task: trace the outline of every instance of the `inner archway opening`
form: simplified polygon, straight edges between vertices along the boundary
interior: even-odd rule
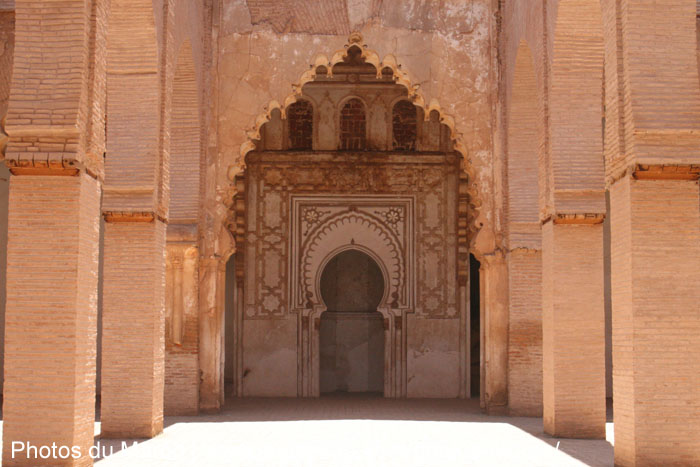
[[[320,392],[324,395],[338,393],[359,393],[383,395],[384,385],[384,318],[377,310],[383,296],[385,284],[380,267],[370,256],[360,251],[352,249],[341,252],[330,260],[322,272],[320,284],[321,295],[328,310],[321,315],[319,332],[320,346]]]

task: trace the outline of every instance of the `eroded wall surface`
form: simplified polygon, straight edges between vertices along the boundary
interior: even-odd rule
[[[475,181],[483,194],[481,216],[474,224],[485,225],[479,240],[481,252],[489,252],[494,246],[493,226],[496,222],[490,193],[493,188],[491,171],[492,147],[491,133],[494,84],[491,74],[494,20],[491,0],[465,2],[453,0],[436,4],[419,1],[349,2],[338,0],[313,3],[313,8],[303,2],[251,2],[233,0],[221,3],[218,39],[216,101],[218,124],[213,128],[219,156],[219,193],[229,189],[230,181],[226,179],[227,168],[240,166],[240,146],[248,140],[244,130],[254,128],[257,116],[265,112],[265,106],[273,100],[282,103],[319,53],[330,57],[344,46],[351,31],[359,31],[368,47],[377,51],[380,57],[394,54],[404,70],[411,75],[413,84],[418,84],[427,104],[433,102],[455,119],[455,127],[469,152],[468,163],[475,168]],[[218,208],[222,219],[226,214]]]

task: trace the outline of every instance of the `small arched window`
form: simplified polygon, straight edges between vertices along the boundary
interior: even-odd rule
[[[340,150],[364,150],[366,146],[366,118],[364,105],[360,99],[354,98],[347,101],[342,109],[340,117]]]
[[[416,147],[417,129],[417,111],[416,106],[407,100],[401,100],[394,105],[392,118],[393,124],[393,150],[415,151]]]
[[[287,110],[289,145],[289,149],[296,150],[312,150],[313,121],[313,108],[310,102],[304,100],[300,100],[289,106]]]

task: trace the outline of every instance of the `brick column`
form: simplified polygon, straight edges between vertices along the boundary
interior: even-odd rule
[[[21,453],[12,458],[13,442],[30,443],[34,446],[77,446],[83,456],[78,459],[50,459],[55,465],[93,465],[87,454],[94,437],[96,324],[97,318],[97,276],[98,272],[100,188],[98,181],[83,173],[76,176],[12,176],[10,183],[5,344],[5,379],[3,405],[3,465],[37,465],[37,459],[29,460]]]
[[[681,180],[637,180],[627,175],[611,186],[613,338],[613,370],[615,414],[615,465],[700,465],[700,458],[700,290],[700,211],[697,206],[700,195],[697,181]]]
[[[509,303],[508,356],[508,403],[510,415],[527,416],[542,416],[542,254],[540,249],[519,248],[510,252],[508,256],[510,298]]]
[[[127,219],[117,219],[106,216],[104,247],[105,262],[104,267],[102,338],[102,368],[101,409],[102,433],[103,437],[150,438],[161,432],[163,427],[165,262],[165,224],[156,219],[146,222],[134,222]]]
[[[99,216],[104,146],[105,35],[109,3],[99,0],[61,0],[59,14],[40,0],[15,0],[15,49],[10,96],[5,130],[9,136],[5,162],[13,175],[10,182],[7,257],[7,282],[3,410],[3,465],[93,465],[88,451],[93,444],[95,407],[97,292],[99,249]],[[24,442],[25,450],[12,456],[13,446]],[[26,449],[29,443],[37,452]]]
[[[101,418],[103,437],[136,438],[151,437],[161,432],[163,427],[164,356],[165,261],[166,226],[169,204],[170,91],[173,65],[173,0],[163,1],[162,8],[154,9],[150,0],[113,0],[108,45],[107,93],[109,105],[103,212],[105,218],[104,257]]]
[[[543,348],[543,412],[545,432],[554,436],[570,438],[604,438],[606,409],[605,402],[605,354],[603,240],[602,215],[597,224],[560,224],[550,219],[542,225],[543,254],[542,258]]]
[[[615,421],[615,464],[623,466],[670,465],[700,465],[700,319],[700,218],[697,180],[700,169],[700,89],[698,82],[696,20],[697,5],[695,0],[666,0],[663,5],[646,0],[603,1],[606,53],[606,174],[610,192],[613,348],[613,394]],[[647,32],[652,30],[658,40],[649,41]]]

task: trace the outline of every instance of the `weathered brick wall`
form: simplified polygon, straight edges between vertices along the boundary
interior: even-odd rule
[[[103,202],[103,211],[153,211],[157,202],[160,164],[159,143],[161,135],[161,78],[159,74],[159,66],[156,29],[152,2],[141,0],[114,0],[111,6],[108,45],[108,76],[107,97],[109,105],[107,124],[107,150],[109,155],[105,161],[105,198]]]
[[[508,126],[507,139],[508,233],[509,307],[510,313],[508,337],[508,405],[512,414],[523,415],[542,415],[542,325],[541,231],[538,212],[538,138],[541,125],[537,118],[538,98],[541,92],[537,89],[532,52],[526,41],[521,40],[518,48],[512,85],[508,91],[511,95],[507,118]]]
[[[7,149],[7,161],[13,171],[9,194],[7,299],[5,318],[5,374],[3,426],[4,465],[37,463],[11,460],[11,441],[29,441],[36,445],[63,444],[80,447],[83,457],[67,464],[86,465],[93,463],[86,453],[93,442],[94,428],[96,320],[100,185],[96,178],[102,173],[103,129],[98,125],[103,117],[105,56],[103,44],[107,15],[106,2],[58,1],[53,4],[63,12],[60,16],[46,9],[44,2],[27,1],[17,3],[14,58],[6,130],[10,137]],[[75,175],[69,177],[44,175]]]
[[[503,155],[507,167],[505,182],[508,188],[508,234],[511,249],[526,245],[539,250],[539,222],[552,216],[577,219],[593,216],[600,222],[605,211],[602,145],[602,110],[603,44],[600,6],[597,0],[546,1],[505,3],[501,47],[503,58],[501,104],[505,117],[496,137],[505,138]],[[543,272],[542,280],[551,284],[542,288],[542,302],[531,306],[544,310],[544,317],[566,315],[578,306],[588,303],[586,313],[603,321],[603,261],[599,261],[601,269],[575,275],[584,287],[579,288],[572,284],[570,302],[557,301],[563,284],[554,272],[555,267],[579,269],[585,265],[576,262],[565,247],[550,243],[542,245],[543,257],[555,262]],[[545,396],[545,415],[551,420],[556,419],[555,406],[561,411],[559,421],[576,419],[573,413],[577,410],[598,414],[594,418],[600,426],[588,431],[598,437],[604,418],[604,400],[585,399],[593,406],[556,404],[557,395]],[[545,340],[545,362],[570,354],[566,347],[574,343],[554,335]],[[556,364],[544,365],[545,388],[560,384],[578,387],[576,373],[559,373],[559,378],[546,372],[556,371]],[[511,268],[511,320],[522,298],[515,287],[520,280],[517,269]],[[575,297],[599,278],[601,301],[586,302],[585,297]],[[595,352],[587,362],[576,362],[592,372],[604,373],[604,358],[597,362]],[[594,246],[596,234],[591,239],[579,238],[591,254],[602,254],[602,235],[600,248]],[[570,255],[570,266],[564,266],[566,258],[544,251],[546,247]],[[574,332],[576,328],[560,329],[550,323],[547,332]],[[519,388],[509,387],[509,393],[515,402],[522,393]],[[604,329],[601,327],[601,351],[604,355]],[[564,233],[549,239],[564,241]],[[510,324],[511,332],[518,332],[518,325]],[[581,427],[587,423],[584,417],[579,420]],[[586,436],[583,430],[573,436]],[[509,372],[518,372],[519,368],[509,368]],[[571,234],[580,228],[571,226]],[[564,226],[554,226],[563,233]],[[597,267],[595,260],[588,266]],[[570,361],[562,366],[575,365]],[[548,396],[551,404],[547,411]]]
[[[10,94],[10,87],[12,75],[14,52],[14,26],[15,20],[13,11],[2,11],[0,6],[0,103],[0,118],[3,118],[7,113]]]
[[[0,249],[0,345],[4,350],[5,303],[6,297],[6,268],[8,224],[9,192],[9,186],[10,172],[4,164],[0,166],[0,245],[6,246]],[[0,373],[4,364],[4,352],[0,352]],[[4,373],[0,379],[0,394],[3,387]]]

